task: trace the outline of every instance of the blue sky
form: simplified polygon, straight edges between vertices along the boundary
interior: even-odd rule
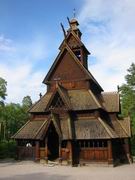
[[[67,30],[68,26],[66,17],[73,18],[73,9],[76,8],[76,16],[80,24],[80,29],[83,34],[83,42],[92,54],[89,58],[89,69],[104,89],[106,91],[113,91],[117,90],[117,85],[124,83],[124,75],[126,75],[126,70],[132,62],[135,62],[135,26],[134,22],[135,12],[135,0],[120,0],[114,1],[110,0],[106,1],[102,0],[56,0],[11,0],[0,0],[0,76],[6,79],[8,84],[7,89],[8,95],[6,101],[9,102],[21,102],[23,97],[29,94],[35,102],[39,97],[40,92],[45,93],[46,89],[45,85],[41,83],[58,53],[58,48],[63,38],[63,34],[59,23],[62,22]]]

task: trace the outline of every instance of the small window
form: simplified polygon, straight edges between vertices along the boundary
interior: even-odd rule
[[[80,61],[81,57],[81,53],[80,50],[78,50],[74,51],[74,52],[76,56]]]

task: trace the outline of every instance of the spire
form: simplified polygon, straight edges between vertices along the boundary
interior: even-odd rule
[[[68,30],[73,31],[74,31],[79,38],[80,38],[82,34],[79,29],[78,27],[79,23],[78,22],[75,18],[75,12],[74,14],[74,18],[71,19],[71,20],[67,17],[69,25],[70,25],[70,29]]]
[[[75,19],[76,15],[76,9],[74,7],[73,12],[73,16]]]
[[[78,22],[74,17],[73,19],[71,19],[70,23],[72,30],[77,30],[78,28],[79,23]]]
[[[73,17],[70,22],[70,27],[71,25],[72,30],[77,30],[78,28],[79,23],[78,22],[76,19],[76,9],[74,7],[73,12]]]

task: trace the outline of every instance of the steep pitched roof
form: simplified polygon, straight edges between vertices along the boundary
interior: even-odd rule
[[[119,93],[117,92],[102,92],[101,96],[102,94],[103,105],[108,112],[119,112],[120,110],[120,100]]]
[[[50,93],[46,93],[44,96],[43,95],[41,99],[40,99],[34,104],[32,106],[29,110],[30,113],[35,112],[35,113],[38,112],[44,112],[45,109],[53,93],[52,92],[48,92]]]
[[[79,90],[67,90],[60,86],[58,86],[57,90],[53,93],[46,94],[31,108],[29,112],[34,113],[39,112],[43,112],[48,111],[52,101],[55,96],[56,93],[58,92],[60,96],[65,104],[68,110],[91,110],[96,109],[103,108],[101,104],[97,99],[94,94],[93,94],[91,90],[87,90],[83,89]],[[44,100],[45,98],[45,103],[43,102]]]
[[[64,47],[60,52],[56,58],[54,62],[46,76],[43,81],[43,83],[47,83],[48,82],[50,77],[56,66],[59,61],[60,57],[62,57],[62,56],[66,49],[67,52],[68,50],[69,55],[70,54],[77,65],[85,74],[86,75],[86,79],[91,79],[101,90],[102,92],[103,90],[102,88],[93,76],[81,63],[77,57],[73,52],[66,42],[63,43],[65,44]]]
[[[87,53],[90,54],[90,53],[80,39],[75,33],[73,30],[69,30],[71,31],[67,33],[69,34],[67,34],[65,39],[64,39],[59,47],[60,50],[62,50],[64,45],[65,45],[65,41],[66,41],[70,38],[71,34],[77,41],[80,45],[81,46],[83,46]]]
[[[70,46],[65,45],[65,48],[61,51],[60,52],[56,58],[54,62],[46,76],[44,80],[43,79],[43,83],[47,83],[45,82],[49,81],[49,77],[50,77],[57,64],[58,63],[60,58],[61,58],[65,51],[69,51],[68,52],[71,56],[75,62],[86,75],[86,76],[89,80],[91,78],[89,73],[79,61],[78,59],[69,47]]]
[[[69,126],[68,119],[66,118],[62,118],[60,121],[61,130],[62,132],[62,136],[63,140],[70,139],[71,139],[70,131],[69,130]]]
[[[30,120],[21,128],[20,128],[14,136],[12,136],[13,139],[36,140],[43,140],[46,134],[51,123],[53,123],[54,126],[59,137],[60,138],[64,140],[69,139],[73,139],[72,132],[73,128],[72,128],[70,116],[64,117],[64,119],[60,119],[57,115],[57,114],[52,113],[49,117],[45,119],[45,118]]]
[[[60,120],[58,114],[51,113],[51,119],[53,123],[56,130],[56,131],[61,139],[62,139],[62,133],[60,125]]]
[[[57,92],[59,94],[65,105],[68,110],[72,109],[71,106],[71,104],[69,98],[67,94],[66,89],[65,89],[59,85],[57,83],[57,88],[54,92],[49,100],[45,109],[43,110],[47,110],[50,106]]]
[[[43,139],[45,135],[48,128],[49,123],[50,123],[49,119],[44,119],[40,120],[31,120],[26,123],[22,128],[18,130],[16,134],[13,136],[12,137],[12,138],[17,139]]]
[[[68,95],[69,95],[73,111],[74,110],[89,110],[102,108],[100,104],[96,99],[92,92],[90,91],[92,90],[87,90],[81,89],[83,90],[68,90]]]
[[[122,121],[125,121],[123,120],[119,120],[116,118],[111,121],[112,122],[112,126],[119,137],[120,138],[130,137],[131,136],[130,132],[127,132],[127,128],[126,130],[122,123]]]
[[[79,120],[75,121],[75,127],[76,139],[109,139],[116,138],[118,137],[114,130],[100,118],[92,117],[94,118],[88,117],[86,118],[88,119],[84,119],[86,120],[80,118]]]
[[[125,119],[119,120],[119,121],[122,127],[126,132],[126,135],[127,133],[130,138],[132,134],[131,129],[131,123],[129,115],[128,117],[123,118]]]

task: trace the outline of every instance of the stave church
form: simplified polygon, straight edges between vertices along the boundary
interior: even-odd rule
[[[69,21],[69,29],[65,32],[63,25],[62,27],[64,34],[64,38],[59,47],[59,53],[56,58],[43,81],[43,82],[47,87],[47,91],[29,110],[30,118],[26,123],[13,137],[17,143],[17,153],[18,159],[32,159],[36,161],[43,160],[47,163],[50,161],[56,161],[61,164],[66,163],[75,166],[83,164],[98,163],[102,163],[115,165],[117,163],[132,162],[130,141],[131,133],[130,118],[119,119],[119,115],[121,110],[120,103],[120,97],[119,92],[105,92],[91,73],[88,68],[88,56],[90,53],[81,40],[82,34],[78,27],[80,23],[74,18]]]

